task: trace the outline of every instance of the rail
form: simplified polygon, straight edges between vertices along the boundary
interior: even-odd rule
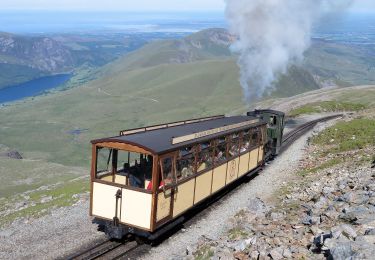
[[[342,114],[336,114],[338,115],[334,115],[325,117],[310,121],[306,123],[299,126],[295,129],[290,132],[283,137],[282,145],[280,149],[280,153],[284,152],[292,143],[311,129],[317,124],[319,123],[328,121],[343,116]]]
[[[87,249],[76,254],[67,257],[64,259],[75,260],[84,260],[105,259],[121,259],[127,254],[136,249],[140,245],[135,241],[125,241],[121,242],[117,241],[107,240],[94,245]]]

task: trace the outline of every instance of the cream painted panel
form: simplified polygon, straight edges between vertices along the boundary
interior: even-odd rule
[[[262,149],[264,149],[262,145],[259,149],[258,163],[259,162],[263,160],[264,153],[264,150]]]
[[[121,222],[148,229],[150,229],[152,197],[152,194],[145,193],[126,189],[122,189],[122,197],[121,218]]]
[[[210,195],[211,193],[212,174],[212,170],[210,170],[210,171],[204,174],[197,177],[196,180],[194,204],[198,203],[199,202]]]
[[[236,158],[228,162],[227,173],[226,181],[226,185],[232,182],[237,179],[238,175],[238,168],[239,158]]]
[[[105,176],[101,178],[100,179],[104,181],[112,182],[112,175],[107,175],[109,176]]]
[[[225,186],[226,175],[227,163],[224,164],[214,169],[213,172],[212,190],[212,194],[213,193]]]
[[[258,157],[258,150],[260,149],[255,149],[250,152],[249,170],[249,171],[257,167]]]
[[[239,171],[238,175],[241,176],[242,176],[248,172],[249,166],[249,153],[247,153],[243,155],[240,158],[239,167]]]
[[[171,200],[170,192],[169,191],[167,195],[163,192],[162,192],[158,194],[157,211],[156,220],[158,221],[163,219],[168,216],[169,216],[170,212],[170,208]]]
[[[119,189],[120,188],[109,185],[93,182],[93,198],[92,211],[93,215],[109,219],[113,219],[115,217],[116,201],[116,194]],[[118,206],[118,217],[120,217],[121,198],[119,199]]]
[[[191,180],[186,182],[182,184],[178,185],[178,189],[176,191],[174,195],[173,214],[173,218],[187,209],[193,206],[194,195],[195,179]]]
[[[126,185],[126,181],[127,177],[125,176],[119,175],[115,175],[115,183],[119,184]]]

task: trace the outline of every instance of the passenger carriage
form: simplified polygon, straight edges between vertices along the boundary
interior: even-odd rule
[[[120,238],[126,234],[131,233],[152,238],[165,227],[176,222],[185,213],[200,203],[213,196],[233,182],[256,169],[264,163],[264,150],[267,139],[267,123],[259,118],[252,116],[235,116],[231,117],[215,116],[123,131],[117,136],[92,141],[91,194],[90,215],[95,217],[94,222],[99,224],[99,228],[111,237]]]

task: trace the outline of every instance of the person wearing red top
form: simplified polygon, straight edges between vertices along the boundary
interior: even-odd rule
[[[153,185],[152,187],[152,181],[150,181],[147,187],[147,190],[152,190]],[[160,183],[159,188],[163,187],[164,185],[164,183],[163,179]]]

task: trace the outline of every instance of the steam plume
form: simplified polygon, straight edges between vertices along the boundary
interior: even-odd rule
[[[253,99],[259,98],[265,93],[273,89],[273,83],[280,75],[286,73],[290,64],[295,64],[303,60],[303,55],[310,45],[311,33],[313,25],[325,13],[342,9],[346,7],[350,4],[351,0],[226,0],[226,15],[231,33],[237,36],[237,40],[231,47],[234,52],[239,53],[238,64],[240,68],[240,82],[242,86],[245,100],[248,102]]]

